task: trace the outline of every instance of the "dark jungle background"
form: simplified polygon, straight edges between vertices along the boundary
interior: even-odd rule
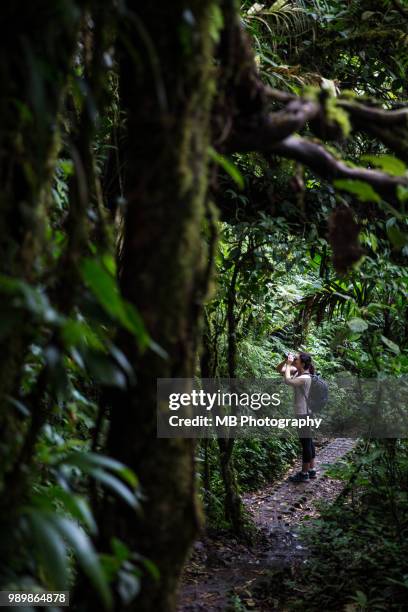
[[[122,610],[171,612],[176,610],[179,578],[199,531],[233,534],[239,541],[255,537],[240,496],[280,477],[298,455],[298,440],[159,440],[156,436],[156,379],[160,377],[272,377],[286,350],[308,350],[325,377],[345,369],[360,377],[403,376],[408,372],[408,226],[408,110],[407,103],[408,3],[404,0],[285,0],[239,3],[234,0],[182,0],[147,2],[116,0],[37,0],[30,3],[5,0],[0,7],[0,312],[0,587],[68,589],[73,610]],[[283,598],[277,609],[404,610],[408,594],[408,448],[406,440],[366,440],[338,471],[346,492],[311,526],[314,567],[302,589],[291,579],[266,587]],[[235,599],[232,610],[248,609]]]

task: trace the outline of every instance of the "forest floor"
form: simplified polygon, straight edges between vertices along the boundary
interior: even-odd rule
[[[281,578],[295,576],[302,564],[307,563],[308,555],[307,547],[301,543],[297,529],[302,522],[319,517],[319,502],[332,503],[342,491],[345,483],[326,476],[325,470],[352,450],[356,444],[355,440],[344,438],[336,438],[317,450],[316,459],[318,478],[304,483],[293,484],[287,480],[289,473],[293,473],[301,467],[298,461],[282,479],[257,491],[244,496],[245,506],[256,527],[256,533],[252,543],[247,545],[225,533],[207,533],[195,544],[193,554],[184,572],[179,606],[179,612],[252,610],[256,611],[283,610],[277,598],[270,595],[277,590],[269,588],[273,581],[276,585],[277,573]]]

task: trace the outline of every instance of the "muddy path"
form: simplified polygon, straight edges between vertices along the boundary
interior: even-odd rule
[[[318,472],[318,479],[295,484],[288,481],[287,476],[300,468],[299,462],[280,480],[256,492],[244,496],[244,503],[257,529],[257,534],[252,545],[242,544],[227,534],[207,535],[195,544],[193,555],[185,570],[180,596],[179,612],[219,611],[243,609],[260,611],[277,610],[278,601],[270,597],[257,599],[253,594],[262,591],[262,587],[267,585],[271,575],[278,570],[290,573],[307,561],[308,552],[299,540],[297,528],[301,522],[310,518],[317,518],[319,514],[318,506],[320,501],[333,502],[344,487],[342,482],[328,477],[325,473],[327,467],[335,463],[354,448],[357,441],[345,438],[336,438],[317,450],[316,465]],[[245,607],[234,607],[234,598],[239,598]]]

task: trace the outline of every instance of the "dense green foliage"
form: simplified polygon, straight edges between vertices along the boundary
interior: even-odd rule
[[[207,341],[212,355],[212,372],[222,376],[232,375],[229,365],[232,350],[233,373],[240,378],[273,378],[276,365],[292,347],[312,353],[318,369],[327,379],[345,369],[364,378],[381,374],[404,375],[408,369],[407,284],[406,259],[408,255],[405,212],[406,190],[400,190],[400,212],[370,193],[366,185],[337,181],[347,195],[337,194],[331,185],[291,162],[251,155],[235,155],[235,163],[245,181],[245,190],[238,190],[234,174],[221,178],[224,189],[219,254],[216,261],[217,292],[206,308]],[[277,571],[270,585],[271,601],[285,579],[285,600],[280,603],[295,608],[337,609],[337,605],[354,602],[358,609],[387,609],[391,600],[396,610],[404,603],[406,562],[403,542],[406,523],[406,444],[376,444],[370,451],[364,446],[343,471],[332,473],[353,482],[350,491],[353,501],[350,507],[347,495],[310,528],[315,561],[296,582]],[[336,4],[310,7],[275,3],[269,8],[249,4],[245,17],[255,40],[261,72],[270,85],[298,92],[301,87],[317,85],[322,74],[329,86],[392,100],[405,99],[404,79],[396,78],[400,70],[405,74],[407,59],[403,46],[397,45],[395,55],[381,54],[373,25],[375,12],[365,10],[361,3],[351,3],[346,11]],[[259,487],[270,478],[276,477],[293,457],[296,441],[236,441],[232,457],[241,491]],[[326,218],[341,204],[352,204],[358,222],[362,259],[345,277],[334,270]],[[354,163],[362,160],[396,173],[404,173],[407,167],[370,138],[358,136],[346,144],[340,139],[335,144],[337,151]],[[219,522],[221,482],[216,478],[216,447],[206,445],[204,460],[210,462],[210,495],[206,496],[210,521]],[[384,17],[382,34],[388,40],[400,16],[383,2]],[[336,50],[343,37],[347,37],[348,48],[340,56]],[[316,46],[322,53],[306,53]],[[407,34],[401,29],[400,35],[405,41]],[[356,42],[364,39],[364,49]],[[229,332],[233,320],[233,340]],[[301,66],[292,67],[300,58]]]
[[[369,109],[398,110],[407,102],[408,10],[404,2],[383,0],[242,2],[240,19],[251,41],[261,83],[319,106],[319,113],[291,130],[320,145],[347,168],[381,169],[380,181],[394,180],[388,199],[368,181],[351,179],[273,149],[227,146],[229,124],[251,113],[238,108],[245,63],[237,51],[237,65],[223,66],[222,44],[234,2],[177,3],[177,24],[160,40],[153,38],[169,8],[159,2],[157,21],[135,3],[57,1],[52,10],[46,1],[19,19],[19,3],[6,2],[3,21],[16,25],[18,47],[5,35],[1,73],[7,86],[1,100],[7,125],[0,130],[1,211],[0,328],[0,587],[70,589],[80,609],[139,609],[138,592],[152,583],[143,609],[160,609],[151,592],[176,590],[178,574],[200,521],[188,508],[197,506],[187,473],[178,528],[189,532],[175,563],[158,567],[164,549],[170,559],[177,534],[177,524],[149,525],[143,505],[155,493],[168,517],[175,515],[167,474],[186,474],[195,451],[199,494],[208,525],[246,535],[240,493],[259,488],[282,475],[298,454],[298,439],[200,441],[196,446],[159,443],[149,421],[145,428],[121,410],[126,404],[133,415],[156,408],[142,388],[146,376],[271,378],[287,350],[308,350],[325,378],[345,369],[360,377],[408,374],[408,231],[407,142],[404,134],[382,126],[353,123],[344,103],[366,102]],[[313,567],[305,589],[307,608],[317,596],[326,610],[353,601],[363,610],[390,609],[384,601],[392,597],[394,609],[403,609],[408,573],[406,562],[408,448],[404,441],[368,443],[341,471],[348,493],[312,527]],[[158,543],[152,556],[137,547],[139,533],[131,528],[147,520],[146,536]],[[302,575],[296,584],[286,579],[285,597],[294,610],[302,607],[291,589],[302,584]],[[157,482],[141,482],[147,464],[157,466]],[[266,103],[273,116],[284,112],[280,98]],[[129,254],[136,243],[141,255],[137,268]],[[208,97],[198,103],[195,82],[206,91]],[[141,178],[136,160],[152,164]],[[132,130],[144,119],[147,131],[135,134]],[[164,141],[170,149],[155,163]],[[126,441],[119,453],[116,432]],[[231,72],[238,95],[230,94]],[[148,461],[144,456],[146,439],[150,441]],[[173,145],[173,125],[181,126]],[[30,18],[39,30],[32,35]],[[156,252],[153,264],[147,246]]]
[[[397,441],[392,439],[382,443],[373,442],[363,449],[364,454],[331,469],[331,475],[345,480],[347,495],[342,495],[335,505],[324,509],[321,518],[313,522],[313,528],[304,524],[305,538],[314,554],[307,563],[307,567],[294,581],[287,577],[283,579],[290,603],[291,609],[304,609],[305,604],[312,609],[329,609],[348,604],[349,609],[368,610],[402,610],[406,601],[407,555],[406,546],[407,516],[407,453],[405,440]],[[302,599],[296,596],[295,588],[303,591]],[[317,596],[320,603],[316,607]]]

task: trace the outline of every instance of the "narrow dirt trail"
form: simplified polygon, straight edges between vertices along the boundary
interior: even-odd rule
[[[356,440],[338,437],[316,452],[316,463],[318,474],[318,479],[296,484],[287,481],[287,476],[300,468],[299,462],[279,481],[257,492],[247,494],[244,498],[245,506],[259,531],[259,536],[253,545],[247,546],[228,536],[219,537],[215,540],[207,537],[196,543],[192,557],[185,570],[180,597],[179,612],[220,611],[233,610],[231,602],[234,595],[239,596],[244,602],[248,609],[268,611],[276,609],[272,603],[265,608],[253,599],[253,591],[262,584],[275,569],[290,569],[304,562],[307,556],[307,551],[303,545],[299,543],[296,528],[304,519],[318,517],[319,512],[316,506],[320,501],[331,502],[339,495],[343,487],[343,483],[325,476],[325,469],[343,457],[355,447]]]

